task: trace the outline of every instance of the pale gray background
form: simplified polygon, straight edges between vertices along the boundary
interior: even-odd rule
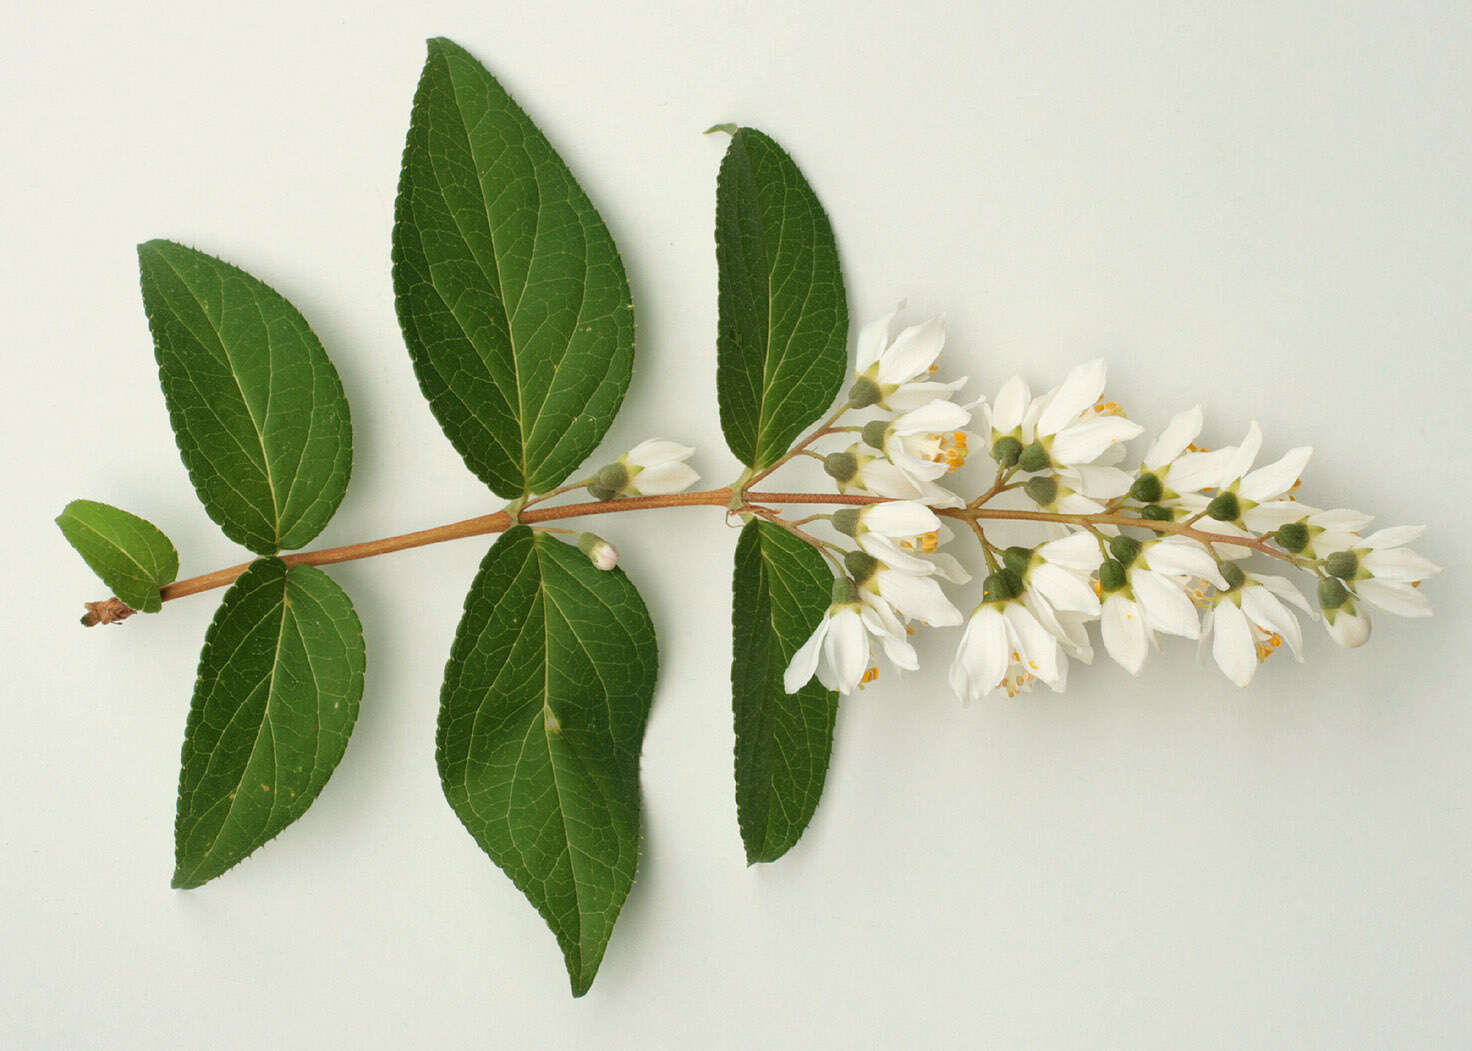
[[[1448,1047],[1469,1044],[1472,715],[1465,680],[1472,222],[1469,5],[1419,4],[725,4],[134,4],[11,11],[0,54],[4,131],[0,315],[5,319],[7,492],[0,914],[0,1042],[13,1046],[565,1046]],[[50,522],[69,497],[101,498],[150,516],[178,542],[187,575],[239,559],[196,504],[168,429],[136,283],[134,243],[158,235],[194,243],[256,272],[298,303],[335,357],[354,409],[355,483],[322,545],[417,528],[493,508],[421,403],[393,315],[388,252],[398,162],[426,35],[454,36],[503,78],[579,174],[617,237],[636,293],[639,367],[607,454],[654,433],[691,442],[712,484],[736,474],[714,416],[712,187],[725,139],[699,134],[717,120],[763,127],[791,149],[832,213],[857,319],[901,298],[950,318],[950,366],[994,387],[1018,369],[1041,387],[1087,356],[1109,357],[1112,393],[1150,427],[1200,399],[1216,443],[1261,420],[1270,452],[1315,443],[1303,496],[1434,526],[1420,549],[1449,568],[1429,589],[1439,618],[1418,624],[1380,618],[1371,646],[1343,654],[1315,629],[1304,666],[1277,657],[1241,692],[1177,643],[1137,681],[1107,662],[1077,674],[1072,691],[961,708],[943,685],[954,634],[924,639],[925,672],[901,684],[888,675],[843,708],[827,796],[806,838],[781,864],[747,870],[735,828],[727,674],[730,532],[713,510],[604,521],[655,615],[665,662],[643,756],[647,838],[639,876],[591,996],[573,1003],[554,941],[535,912],[476,848],[442,800],[432,757],[438,681],[464,591],[486,544],[472,540],[333,570],[362,612],[370,680],[348,756],[308,816],[260,854],[203,891],[169,890],[177,757],[199,645],[216,596],[188,599],[119,628],[82,631],[75,618],[100,589]]]

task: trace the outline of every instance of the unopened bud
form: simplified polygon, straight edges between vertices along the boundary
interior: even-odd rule
[[[1332,578],[1320,579],[1317,588],[1317,599],[1322,610],[1336,610],[1345,604],[1349,598],[1349,591],[1340,580]]]
[[[857,535],[860,522],[860,508],[854,507],[846,507],[832,513],[831,518],[831,524],[836,531],[845,535],[852,537]]]
[[[848,483],[854,478],[858,470],[857,458],[851,452],[836,452],[827,455],[824,459],[824,469],[826,473],[840,483]]]
[[[1033,472],[1042,470],[1048,467],[1051,461],[1049,455],[1040,442],[1035,441],[1020,452],[1018,464],[1023,470]]]
[[[612,570],[618,564],[618,553],[615,547],[602,538],[590,532],[581,532],[578,537],[577,545],[597,569],[604,571]]]
[[[1291,553],[1298,553],[1304,550],[1310,538],[1308,528],[1304,522],[1286,524],[1274,532],[1274,540],[1283,548]]]
[[[993,458],[1002,468],[1010,468],[1017,464],[1023,450],[1021,443],[1017,438],[1010,436],[1003,436],[993,446],[991,452]]]
[[[873,420],[863,426],[861,433],[861,437],[865,444],[877,450],[884,450],[886,436],[889,425],[887,421],[882,420]]]
[[[1101,564],[1099,570],[1099,581],[1102,592],[1113,592],[1122,589],[1127,584],[1127,574],[1124,566],[1115,559],[1105,559]]]

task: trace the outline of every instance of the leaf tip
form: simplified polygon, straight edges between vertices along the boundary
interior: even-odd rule
[[[720,132],[723,132],[734,137],[740,129],[738,125],[734,123],[719,123],[711,126],[703,133],[708,135]]]

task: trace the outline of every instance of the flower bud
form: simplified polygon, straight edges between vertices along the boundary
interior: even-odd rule
[[[874,405],[881,400],[883,393],[875,382],[865,377],[859,377],[850,388],[849,397],[849,404],[855,408],[862,408]]]
[[[855,584],[862,586],[872,577],[879,567],[879,561],[865,552],[856,550],[846,553],[844,561],[845,569]]]
[[[1126,567],[1133,563],[1140,553],[1141,545],[1139,541],[1123,535],[1119,535],[1111,539],[1109,543],[1110,552],[1119,563]]]
[[[1220,521],[1235,521],[1240,517],[1241,511],[1240,501],[1235,493],[1229,491],[1220,493],[1209,502],[1206,509],[1206,514],[1213,519]]]
[[[1003,569],[989,574],[983,583],[982,602],[1003,601],[1018,597],[1022,592],[1023,586],[1021,577],[1010,569]]]
[[[1047,476],[1038,476],[1029,480],[1025,487],[1026,494],[1039,505],[1045,507],[1052,505],[1056,500],[1058,493],[1058,483],[1054,478]]]
[[[861,438],[865,444],[877,450],[883,450],[885,446],[885,440],[889,425],[888,421],[880,419],[871,421],[862,427]]]
[[[1051,461],[1046,449],[1039,442],[1035,441],[1020,452],[1018,464],[1023,470],[1033,472],[1043,470],[1049,466]]]
[[[857,507],[846,507],[832,513],[830,517],[833,528],[838,532],[851,537],[856,536],[859,530],[861,509]]]
[[[1018,463],[1023,447],[1018,439],[1009,435],[998,439],[992,448],[991,455],[1000,467],[1007,468],[1013,467]]]
[[[1131,498],[1148,504],[1152,504],[1159,500],[1163,494],[1164,488],[1158,476],[1152,473],[1145,473],[1135,480],[1128,493]]]
[[[1359,566],[1358,556],[1351,550],[1344,550],[1329,555],[1324,561],[1324,568],[1331,576],[1343,579],[1352,579],[1356,576]]]
[[[858,464],[857,459],[851,452],[836,452],[827,455],[824,459],[824,469],[826,473],[840,483],[848,483],[854,478],[858,471]]]
[[[577,545],[597,569],[604,571],[612,570],[618,564],[618,552],[609,542],[590,532],[583,532],[578,535]]]
[[[1152,521],[1172,521],[1174,516],[1171,509],[1157,504],[1151,504],[1141,509],[1141,515],[1144,519]]]

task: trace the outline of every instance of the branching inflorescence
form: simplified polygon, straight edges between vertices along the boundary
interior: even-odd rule
[[[170,240],[139,246],[142,290],[169,415],[188,475],[209,516],[256,558],[180,581],[175,547],[147,520],[93,500],[70,503],[57,523],[115,596],[88,604],[84,624],[115,623],[188,595],[228,587],[205,637],[184,737],[175,828],[175,887],[196,888],[230,869],[301,816],[344,756],[364,688],[365,645],[352,600],[320,567],[449,540],[496,534],[469,589],[441,687],[435,756],[446,798],[470,834],[541,912],[560,943],[575,996],[589,989],[636,871],[640,830],[639,758],[659,662],[653,621],[608,540],[561,524],[581,517],[678,507],[710,507],[743,524],[732,562],[732,687],[738,827],[748,862],[774,862],[801,838],[824,788],[839,697],[878,677],[878,655],[899,670],[917,669],[916,627],[962,628],[948,679],[963,701],[1067,684],[1070,662],[1093,660],[1092,622],[1110,657],[1137,674],[1159,634],[1202,640],[1230,680],[1244,687],[1282,645],[1302,656],[1300,614],[1321,619],[1336,642],[1356,647],[1369,637],[1368,605],[1406,617],[1431,613],[1417,586],[1439,569],[1407,548],[1419,526],[1367,531],[1369,516],[1308,506],[1295,498],[1308,447],[1256,467],[1262,439],[1255,423],[1237,446],[1200,449],[1201,408],[1180,412],[1132,466],[1125,449],[1143,430],[1104,396],[1105,364],[1090,360],[1037,398],[1015,377],[988,402],[935,375],[946,334],[938,318],[900,327],[897,310],[862,329],[850,370],[848,307],[835,239],[817,197],[787,153],[760,131],[731,125],[715,193],[719,320],[715,385],[724,439],[745,470],[728,486],[696,492],[689,446],[651,438],[606,465],[585,467],[621,406],[634,361],[633,302],[613,236],[551,145],[487,70],[450,40],[432,40],[411,117],[391,240],[396,304],[406,347],[429,407],[474,476],[507,503],[472,519],[340,547],[304,551],[340,506],[352,468],[352,428],[346,398],[327,353],[297,309],[253,275]],[[789,464],[816,460],[834,485],[821,491],[778,491],[770,478]],[[1258,571],[1254,557],[1307,574],[1315,602],[1282,575]],[[990,462],[970,499],[956,482],[968,460]],[[954,552],[968,535],[980,546],[978,585]]]

